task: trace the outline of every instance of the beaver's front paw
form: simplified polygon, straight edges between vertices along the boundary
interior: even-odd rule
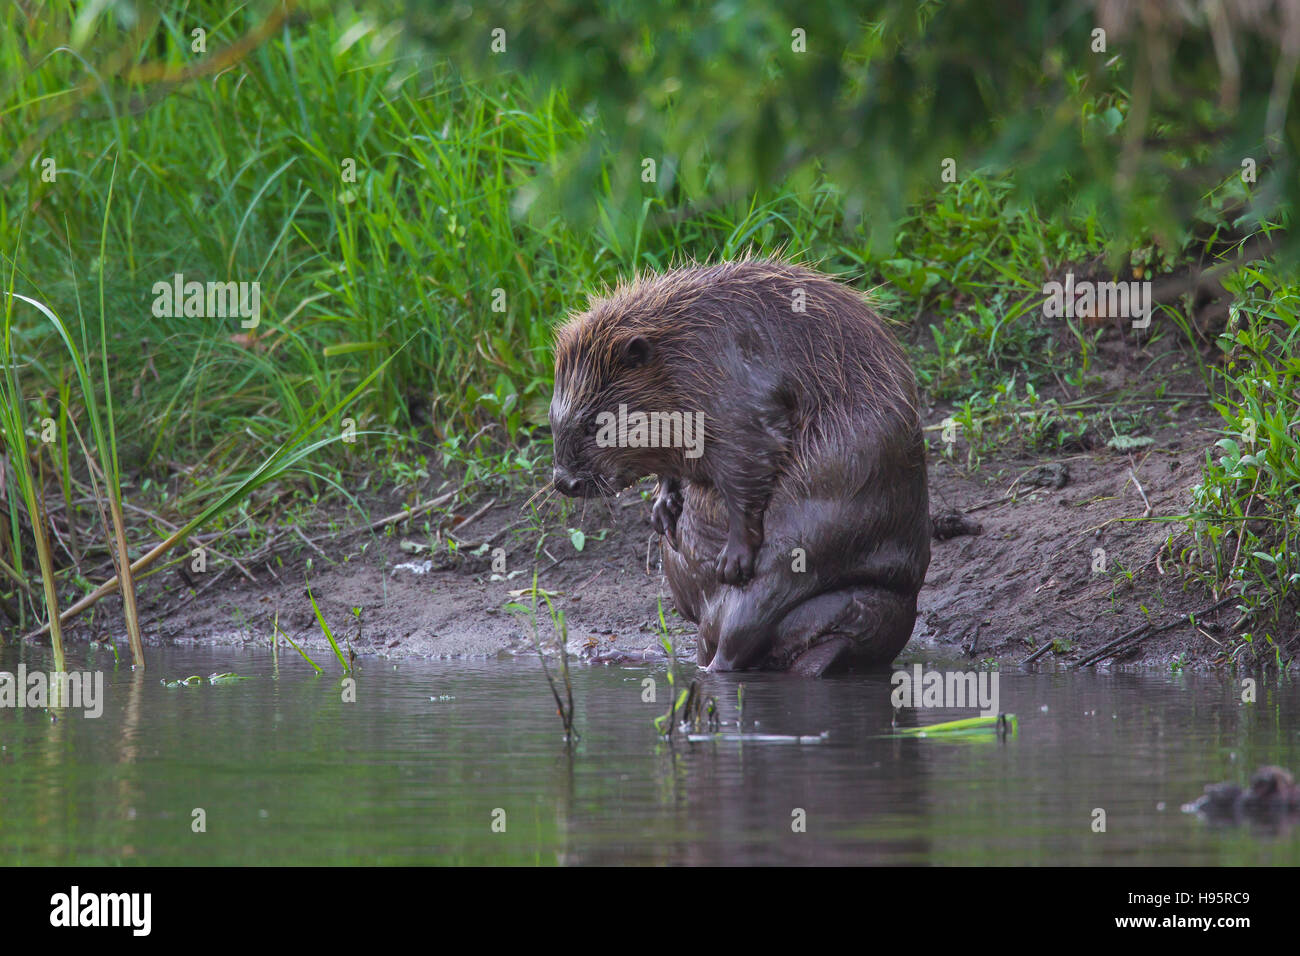
[[[720,582],[735,585],[743,585],[753,577],[754,573],[758,548],[743,540],[729,538],[719,555],[716,564],[716,574]]]
[[[657,488],[652,508],[651,521],[652,527],[656,532],[666,537],[672,547],[677,550],[677,524],[683,508],[683,501],[681,493],[675,485],[666,486],[662,484]]]

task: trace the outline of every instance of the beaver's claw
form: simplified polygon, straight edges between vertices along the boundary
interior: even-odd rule
[[[718,556],[716,564],[716,574],[720,582],[733,585],[745,585],[754,575],[758,549],[746,541],[733,536],[729,538]]]

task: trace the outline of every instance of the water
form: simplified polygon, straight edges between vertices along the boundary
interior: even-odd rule
[[[337,673],[317,677],[303,661],[224,649],[150,651],[150,670],[136,675],[103,651],[71,653],[69,668],[103,667],[106,698],[101,718],[29,709],[0,709],[0,864],[472,863],[477,864],[681,863],[1048,864],[1295,864],[1300,862],[1300,827],[1213,826],[1178,810],[1210,781],[1243,780],[1255,766],[1273,762],[1300,772],[1300,736],[1294,718],[1300,694],[1293,680],[1261,681],[1258,704],[1240,704],[1240,685],[1226,676],[1161,673],[1024,673],[1009,668],[1000,674],[1001,707],[1020,716],[1017,738],[888,739],[892,710],[888,675],[815,681],[775,675],[745,675],[745,730],[794,735],[830,734],[823,744],[661,742],[651,724],[664,705],[642,703],[642,680],[653,676],[667,701],[663,666],[575,668],[574,683],[582,739],[568,756],[552,701],[535,661],[361,663],[355,704],[343,702]],[[159,679],[230,671],[254,679],[219,686],[163,687]],[[0,653],[0,670],[50,667],[46,651],[8,647]],[[709,677],[710,690],[733,716],[737,677]],[[971,710],[923,713],[924,723],[971,715]],[[1106,832],[1093,832],[1096,807],[1106,811]],[[206,832],[193,832],[196,807],[205,813]],[[798,809],[806,814],[806,833],[791,830]]]

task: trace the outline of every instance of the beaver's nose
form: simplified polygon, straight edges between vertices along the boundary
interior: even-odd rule
[[[582,486],[581,480],[572,476],[567,472],[556,466],[553,475],[554,486],[563,494],[572,497],[579,497]]]

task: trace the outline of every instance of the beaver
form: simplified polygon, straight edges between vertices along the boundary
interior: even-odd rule
[[[554,444],[554,487],[568,497],[613,495],[649,474],[657,476],[650,523],[661,536],[662,565],[679,613],[699,626],[697,661],[713,670],[773,669],[816,675],[851,666],[888,665],[910,638],[930,554],[926,459],[914,376],[903,352],[875,311],[852,288],[809,268],[780,259],[748,258],[643,275],[597,297],[556,331],[555,388],[549,412]]]
[[[1244,789],[1233,783],[1210,784],[1205,787],[1203,796],[1183,807],[1184,811],[1198,813],[1215,818],[1230,818],[1286,815],[1300,813],[1300,788],[1287,770],[1276,766],[1266,766],[1258,768],[1251,778],[1249,787]]]

